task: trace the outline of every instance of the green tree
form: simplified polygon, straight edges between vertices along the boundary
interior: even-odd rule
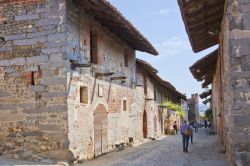
[[[184,110],[180,105],[176,104],[175,104],[171,101],[166,101],[168,102],[164,102],[160,105],[167,107],[168,110],[171,110],[175,112],[177,116],[181,116],[179,117],[183,118],[185,117],[185,111]]]
[[[205,112],[205,116],[207,119],[207,120],[211,121],[213,117],[213,114],[211,109],[207,109]]]

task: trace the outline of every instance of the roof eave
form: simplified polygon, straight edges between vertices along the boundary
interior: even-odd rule
[[[126,43],[132,48],[137,51],[146,52],[155,56],[159,54],[158,52],[150,42],[122,15],[119,11],[106,0],[98,0],[100,1],[92,0],[73,0],[73,1],[79,8],[92,15],[98,21],[104,26],[106,27],[119,38],[123,40]],[[111,25],[107,24],[107,20],[111,20],[110,19],[112,20],[114,25],[116,25],[115,28],[117,28],[116,31],[111,28],[113,25]],[[125,36],[118,32],[125,30],[126,31]],[[108,17],[111,15],[113,17]],[[107,15],[103,14],[106,13]]]

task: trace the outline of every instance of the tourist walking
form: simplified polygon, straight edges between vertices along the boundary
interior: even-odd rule
[[[174,123],[173,128],[176,134],[178,134],[177,121],[174,121]]]
[[[186,120],[185,119],[181,126],[181,130],[180,130],[182,135],[183,147],[183,152],[188,152],[189,137],[191,136],[192,132],[189,125],[188,125]]]

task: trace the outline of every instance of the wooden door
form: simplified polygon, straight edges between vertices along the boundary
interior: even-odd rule
[[[95,110],[94,113],[94,147],[95,157],[100,155],[106,152],[107,152],[108,148],[108,136],[107,134],[108,130],[107,112],[104,106],[105,105],[99,104]]]

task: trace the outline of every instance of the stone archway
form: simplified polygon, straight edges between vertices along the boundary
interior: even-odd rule
[[[143,116],[143,138],[147,138],[147,133],[148,135],[147,130],[147,115],[146,111],[144,111]]]
[[[94,111],[94,151],[95,157],[100,155],[106,152],[107,152],[108,148],[108,124],[107,111],[104,105],[103,104],[99,104]]]

